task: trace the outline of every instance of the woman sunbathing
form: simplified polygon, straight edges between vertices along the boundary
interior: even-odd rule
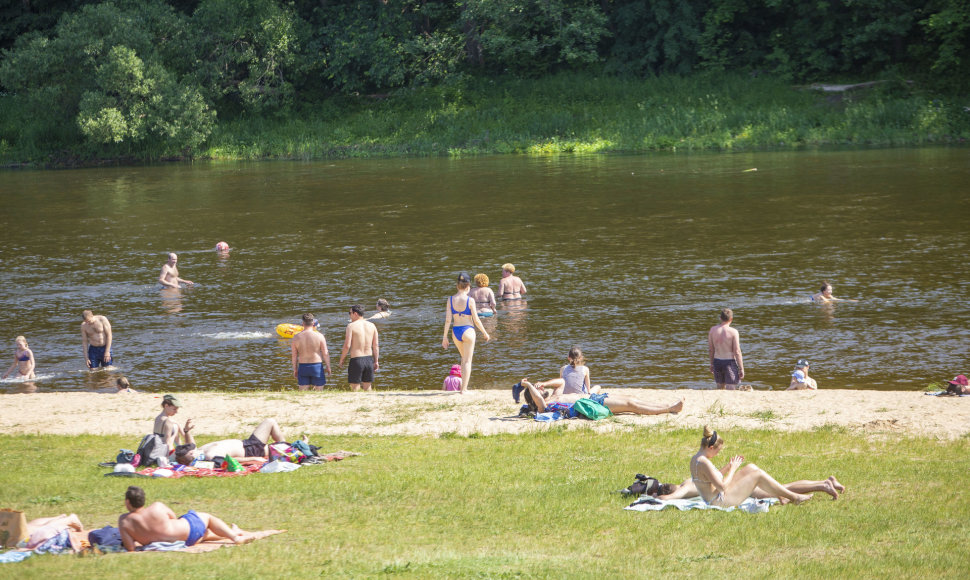
[[[737,506],[749,497],[763,498],[774,497],[779,498],[783,504],[791,501],[799,504],[812,498],[807,493],[814,491],[823,491],[837,498],[839,492],[845,489],[833,476],[823,481],[800,481],[784,486],[754,464],[749,464],[741,468],[743,456],[734,456],[723,470],[716,469],[711,461],[724,447],[724,440],[718,436],[717,432],[705,427],[699,451],[691,458],[690,465],[691,481],[699,494],[708,504],[723,507]],[[690,491],[683,484],[677,491],[660,499],[676,499],[673,496]],[[808,489],[816,487],[820,489]]]
[[[644,415],[654,415],[668,413],[679,413],[683,408],[683,399],[670,406],[651,405],[628,395],[615,393],[611,394],[605,392],[590,394],[557,394],[549,389],[541,390],[526,379],[522,379],[520,383],[525,390],[524,394],[526,402],[532,411],[538,413],[549,411],[563,411],[568,413],[574,403],[580,399],[587,398],[607,407],[613,413],[630,413]]]

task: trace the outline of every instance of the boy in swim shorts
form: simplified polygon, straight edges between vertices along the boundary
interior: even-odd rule
[[[188,546],[192,546],[201,541],[208,540],[228,539],[237,544],[245,543],[253,539],[253,535],[234,526],[231,527],[218,517],[207,513],[191,510],[179,517],[165,504],[157,501],[145,508],[145,492],[141,487],[130,486],[125,493],[125,505],[128,512],[119,517],[118,527],[121,535],[122,543],[127,551],[134,551],[137,543],[143,546],[156,542],[170,542],[183,541]]]

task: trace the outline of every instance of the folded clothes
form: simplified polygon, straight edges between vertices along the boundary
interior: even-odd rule
[[[681,511],[696,509],[707,510],[732,511],[736,509],[749,513],[758,513],[767,512],[770,506],[778,502],[777,498],[761,499],[748,498],[737,507],[726,507],[712,506],[699,497],[690,499],[662,500],[647,496],[643,497],[623,509],[642,512],[649,511],[659,511],[669,507],[674,507]]]

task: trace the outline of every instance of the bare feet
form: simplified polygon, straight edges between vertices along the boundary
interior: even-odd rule
[[[684,406],[684,400],[682,399],[677,403],[670,407],[670,413],[678,413],[682,411]]]
[[[792,501],[788,499],[783,497],[780,497],[779,500],[780,505],[786,505]]]
[[[830,476],[827,481],[831,482],[834,489],[840,493],[844,493],[846,489],[845,486],[838,482],[835,476]]]
[[[812,499],[813,495],[809,494],[795,494],[796,497],[793,500],[796,505],[799,505]]]
[[[833,500],[838,500],[839,495],[836,489],[830,480],[826,480],[823,484],[823,491],[831,496],[832,496]]]

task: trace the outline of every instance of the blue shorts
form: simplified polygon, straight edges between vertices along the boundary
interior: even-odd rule
[[[105,357],[107,346],[97,346],[89,345],[87,354],[91,369],[100,367],[98,366],[106,367],[111,364],[111,359]]]
[[[189,523],[190,528],[188,537],[185,542],[187,546],[192,546],[199,542],[205,535],[206,531],[206,525],[198,514],[194,510],[190,510],[179,518],[184,519]]]
[[[310,385],[317,386],[322,386],[326,385],[326,377],[323,368],[323,363],[300,363],[298,367],[297,379],[300,386]]]
[[[469,325],[462,325],[458,326],[453,326],[453,335],[457,341],[462,341],[464,333],[469,329],[473,329],[473,326]]]
[[[606,406],[605,400],[608,396],[608,393],[598,393],[589,395],[589,399],[596,403],[601,405]]]

